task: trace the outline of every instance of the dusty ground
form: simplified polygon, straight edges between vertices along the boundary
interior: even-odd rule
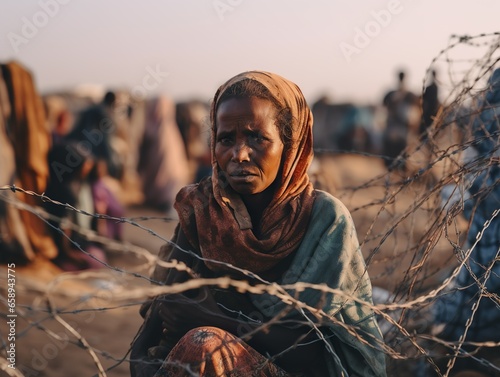
[[[129,345],[142,321],[138,313],[141,298],[122,298],[150,284],[136,275],[148,276],[150,272],[144,258],[126,248],[109,252],[109,263],[112,268],[105,268],[97,274],[61,275],[47,264],[40,263],[24,268],[17,268],[17,316],[16,367],[27,376],[65,377],[70,376],[95,376],[98,370],[96,358],[108,376],[128,376],[128,361],[121,362],[127,355]],[[454,266],[451,243],[443,236],[443,229],[433,225],[437,220],[432,211],[436,199],[432,195],[432,179],[417,179],[402,190],[397,189],[406,178],[397,172],[388,175],[382,161],[375,158],[356,156],[322,157],[315,176],[317,185],[331,192],[345,203],[352,213],[374,285],[380,286],[392,292],[423,292],[447,275]],[[125,241],[135,246],[137,252],[156,253],[164,241],[146,230],[127,224],[125,228]],[[175,222],[136,219],[137,223],[155,232],[167,240],[172,234]],[[162,217],[164,214],[140,207],[127,208],[127,218]],[[450,238],[459,240],[465,225],[459,221],[449,226]],[[409,363],[400,362],[394,376],[412,375]],[[427,201],[420,209],[412,210],[420,195],[429,192]],[[5,316],[0,325],[1,336],[5,340],[7,329]],[[5,285],[5,268],[2,268],[0,281]],[[371,182],[365,187],[361,186],[366,182]]]
[[[23,372],[25,376],[46,376],[55,377],[78,376],[94,376],[98,369],[91,355],[83,349],[72,329],[76,330],[94,350],[104,369],[109,368],[118,363],[118,366],[106,372],[107,376],[128,376],[128,362],[118,362],[126,356],[129,345],[142,321],[138,311],[141,300],[117,300],[117,297],[128,290],[149,285],[146,281],[127,274],[132,272],[149,276],[149,271],[144,265],[146,260],[131,253],[111,252],[108,256],[110,265],[120,271],[104,269],[97,274],[83,275],[62,274],[49,263],[38,262],[29,266],[16,268],[17,307],[19,315],[17,319],[16,364],[19,371]],[[127,223],[124,230],[125,241],[143,249],[144,252],[157,253],[164,240]],[[138,223],[152,230],[165,239],[169,239],[176,223],[159,220],[137,221]],[[127,209],[126,217],[130,218],[141,217],[161,217],[165,214],[145,208],[136,207]],[[61,314],[59,323],[49,311],[46,298],[48,294],[53,307],[68,314]],[[0,330],[4,340],[7,328],[4,319],[0,324]],[[5,284],[5,269],[2,268],[1,281]],[[89,308],[102,308],[100,311],[84,311]],[[8,375],[0,370],[0,376]],[[58,283],[56,279],[66,279]]]

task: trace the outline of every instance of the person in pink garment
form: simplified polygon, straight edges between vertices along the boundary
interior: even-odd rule
[[[175,120],[175,106],[173,102],[165,97],[160,96],[146,102],[145,130],[139,148],[139,160],[137,169],[142,183],[145,204],[164,211],[171,209],[178,191],[189,182],[189,168],[184,144]]]

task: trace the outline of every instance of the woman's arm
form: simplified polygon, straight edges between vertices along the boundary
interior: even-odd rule
[[[312,328],[304,325],[293,329],[282,325],[276,324],[266,326],[266,324],[257,325],[257,324],[240,323],[236,329],[236,335],[245,339],[248,344],[261,353],[265,355],[275,356],[281,355],[275,359],[277,363],[289,372],[293,372],[301,369],[303,370],[305,365],[309,365],[316,360],[324,356],[325,344],[319,338]],[[258,331],[252,334],[248,340],[245,335],[261,326]]]
[[[140,313],[145,319],[132,343],[131,348],[130,370],[133,377],[152,376],[161,364],[162,360],[152,361],[148,355],[148,351],[151,347],[158,346],[162,338],[164,328],[160,314],[160,310],[162,298],[157,297],[146,302],[141,306]],[[151,278],[159,284],[170,284],[187,280],[190,276],[187,272],[169,269],[158,264]],[[181,251],[177,247],[167,244],[161,247],[159,254],[159,260],[170,261],[175,260],[182,262],[191,267],[193,264],[193,256]],[[179,232],[177,227],[171,241],[185,249],[191,249],[189,244],[185,244],[183,239],[179,240]]]
[[[292,329],[279,324],[270,325],[246,322],[229,317],[222,312],[208,289],[204,288],[199,290],[198,297],[190,298],[183,295],[169,295],[164,297],[160,307],[160,313],[165,331],[180,336],[192,329],[197,327],[208,326],[220,328],[242,339],[260,353],[266,356],[275,356],[284,353],[275,359],[281,367],[290,371],[298,369],[322,356],[325,345],[309,327],[303,326]]]
[[[260,353],[266,356],[275,356],[282,353],[276,360],[280,366],[291,371],[301,367],[323,355],[325,345],[309,327],[303,326],[292,329],[278,324],[268,325],[241,321],[227,316],[220,308],[209,289],[205,287],[194,291],[186,292],[182,294],[167,295],[162,298],[159,307],[159,315],[162,319],[164,331],[175,333],[181,336],[193,328],[204,326],[213,326],[229,332],[242,339]],[[169,259],[185,263],[189,268],[195,268],[196,258],[174,246]],[[166,285],[184,282],[192,278],[187,272],[170,269],[165,282]],[[175,243],[184,250],[193,250],[183,232],[179,229]]]
[[[175,229],[174,234],[170,242],[163,245],[160,249],[158,256],[159,260],[167,262],[176,261],[184,263],[188,268],[193,268],[196,262],[195,257],[190,253],[184,251],[182,250],[193,251],[193,247],[188,242],[179,225]],[[180,283],[186,281],[193,276],[185,271],[180,271],[174,268],[167,268],[158,263],[152,275],[152,279],[159,284],[164,285],[170,285],[174,283]]]

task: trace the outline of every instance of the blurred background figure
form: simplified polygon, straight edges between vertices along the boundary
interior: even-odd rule
[[[1,153],[6,158],[2,160],[2,179],[0,185],[13,184],[26,190],[30,190],[40,194],[45,192],[49,172],[47,157],[51,142],[51,136],[46,123],[46,117],[43,103],[35,87],[32,75],[26,68],[16,62],[1,64],[0,102],[1,106],[0,127]],[[39,217],[26,210],[20,210],[8,203],[16,198],[30,206],[41,206],[41,200],[31,195],[1,191],[2,199],[0,214],[0,243],[2,247],[1,259],[22,262],[32,261],[37,257],[52,259],[57,256],[57,248],[50,236],[47,226]]]
[[[436,304],[437,322],[446,325],[440,335],[444,339],[456,341],[466,333],[466,341],[478,342],[489,341],[500,342],[500,312],[498,308],[498,296],[500,292],[500,214],[494,216],[494,212],[500,210],[500,166],[499,162],[500,154],[500,69],[496,69],[489,79],[488,87],[472,108],[473,119],[472,130],[468,130],[472,137],[472,142],[465,152],[464,165],[467,175],[464,187],[454,186],[445,186],[442,193],[444,208],[463,201],[464,215],[471,221],[464,250],[472,249],[466,265],[460,271],[453,289],[438,299]],[[469,319],[473,317],[474,321],[469,324]]]
[[[116,131],[116,125],[114,117],[114,112],[116,104],[116,96],[114,92],[109,91],[105,94],[101,103],[90,106],[82,111],[77,120],[74,127],[65,139],[78,143],[81,147],[89,150],[96,160],[102,160],[106,163],[107,173],[113,178],[120,179],[123,169],[118,153],[112,147],[112,139]]]
[[[337,144],[334,138],[335,128],[335,110],[330,103],[330,99],[326,95],[322,95],[312,104],[311,109],[314,119],[313,136],[314,150],[317,152],[323,150],[336,149]]]
[[[321,96],[311,107],[314,118],[314,128],[313,128],[315,152],[319,154],[331,152],[358,152],[373,153],[378,151],[377,144],[379,130],[377,130],[375,117],[377,109],[375,106],[355,104],[347,102],[345,103],[330,103],[329,99],[325,96]]]
[[[374,129],[373,124],[373,109],[365,107],[352,105],[346,112],[340,124],[338,134],[336,137],[338,144],[342,150],[349,151],[358,152],[373,153],[372,129]]]
[[[102,245],[87,240],[88,231],[93,231],[102,236],[118,240],[122,238],[121,224],[114,221],[98,219],[69,210],[63,205],[52,203],[51,199],[91,213],[99,213],[120,218],[124,215],[123,207],[106,184],[105,179],[110,165],[107,135],[113,130],[107,113],[113,105],[113,95],[107,94],[102,104],[87,108],[73,129],[73,115],[65,98],[54,96],[45,99],[45,105],[35,88],[30,72],[15,61],[0,66],[0,152],[2,156],[1,185],[12,185],[44,195],[50,200],[40,200],[36,196],[4,190],[0,192],[0,257],[3,262],[32,262],[36,260],[48,260],[65,271],[99,267],[107,259]],[[29,211],[42,207],[52,216],[45,221]],[[83,254],[69,239],[75,240],[84,249]],[[19,207],[19,200],[30,207]]]
[[[173,102],[165,97],[160,96],[146,101],[145,106],[145,127],[139,147],[138,171],[142,184],[145,204],[165,212],[171,209],[176,195],[180,188],[191,182],[186,151],[175,117],[175,106]]]
[[[114,182],[107,179],[108,186],[112,186],[113,191],[124,205],[134,205],[142,203],[144,199],[140,177],[137,169],[139,158],[139,144],[144,133],[145,125],[145,105],[143,100],[136,99],[127,91],[123,90],[117,92],[117,108],[115,112],[115,121],[117,128],[111,140],[112,149],[117,153],[122,169],[120,179]]]
[[[209,113],[209,104],[195,99],[190,101],[182,102],[176,104],[176,119],[185,147],[186,155],[189,164],[190,178],[190,182],[197,182],[204,177],[211,175],[212,168],[211,163],[211,158],[209,146],[209,125],[208,121]]]
[[[74,124],[74,117],[71,111],[69,110],[67,102],[62,96],[52,95],[44,98],[44,102],[47,115],[48,126],[52,136],[52,144],[56,144],[61,143],[66,136],[71,130]]]
[[[2,250],[1,257],[2,262],[14,256],[23,257],[26,252],[31,257],[33,254],[29,240],[18,210],[7,202],[8,198],[13,197],[13,193],[5,191],[0,191],[0,232],[0,250]],[[14,184],[16,169],[15,157],[15,153],[9,136],[6,122],[10,114],[11,110],[9,98],[2,72],[0,69],[0,158],[2,162],[2,169],[0,169],[0,186]]]
[[[424,92],[422,96],[422,118],[419,131],[421,137],[425,139],[427,136],[427,129],[430,127],[434,120],[435,115],[436,116],[441,105],[439,99],[439,92],[436,80],[436,71],[432,69],[431,74],[430,84],[426,87]]]
[[[48,155],[48,162],[50,169],[50,177],[46,191],[46,196],[55,201],[66,204],[89,213],[95,213],[95,204],[89,178],[92,170],[96,169],[96,162],[88,151],[77,144],[64,141],[54,145]],[[58,204],[49,201],[44,204],[44,208],[53,216],[50,220],[51,228],[51,235],[57,245],[58,253],[53,262],[64,271],[73,271],[99,267],[100,263],[96,260],[105,261],[105,253],[97,243],[88,242],[84,234],[89,230],[96,230],[95,219],[89,216],[81,214]],[[84,252],[83,254],[74,243],[78,244]],[[67,164],[68,160],[75,163]]]
[[[87,105],[80,111],[73,128],[69,124],[72,116],[67,106],[54,106],[54,98],[47,98],[48,108],[54,108],[53,148],[49,154],[50,178],[47,196],[62,203],[67,203],[76,208],[89,212],[119,218],[124,217],[124,208],[121,195],[123,190],[121,181],[125,173],[125,162],[129,152],[126,133],[130,116],[127,101],[122,100],[122,94],[107,90],[99,103]],[[52,222],[57,231],[52,235],[58,244],[59,254],[55,264],[65,270],[74,270],[102,267],[102,262],[106,262],[105,245],[88,241],[89,231],[93,231],[99,236],[117,240],[122,240],[122,224],[115,220],[105,220],[73,212],[49,203],[45,206],[48,211],[58,218]],[[78,228],[69,232],[68,236],[82,246],[83,253],[64,237],[60,239],[61,234],[58,228],[67,228],[67,223],[73,223]]]
[[[409,136],[412,131],[416,131],[414,126],[419,124],[419,106],[418,97],[414,94],[406,89],[405,82],[406,73],[403,71],[399,71],[397,76],[398,80],[397,88],[388,92],[384,97],[382,102],[387,111],[386,127],[382,137],[383,149],[382,153],[385,157],[386,166],[392,165],[395,159],[400,153],[404,151],[407,145]],[[398,166],[404,169],[405,161],[399,161]]]

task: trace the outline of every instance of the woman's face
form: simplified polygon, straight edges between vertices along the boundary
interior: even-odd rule
[[[251,195],[260,193],[267,189],[275,180],[280,168],[282,154],[284,146],[275,123],[276,117],[276,109],[270,101],[255,97],[248,98],[231,98],[219,104],[216,116],[215,157],[221,171],[225,173],[231,187],[241,195]]]

